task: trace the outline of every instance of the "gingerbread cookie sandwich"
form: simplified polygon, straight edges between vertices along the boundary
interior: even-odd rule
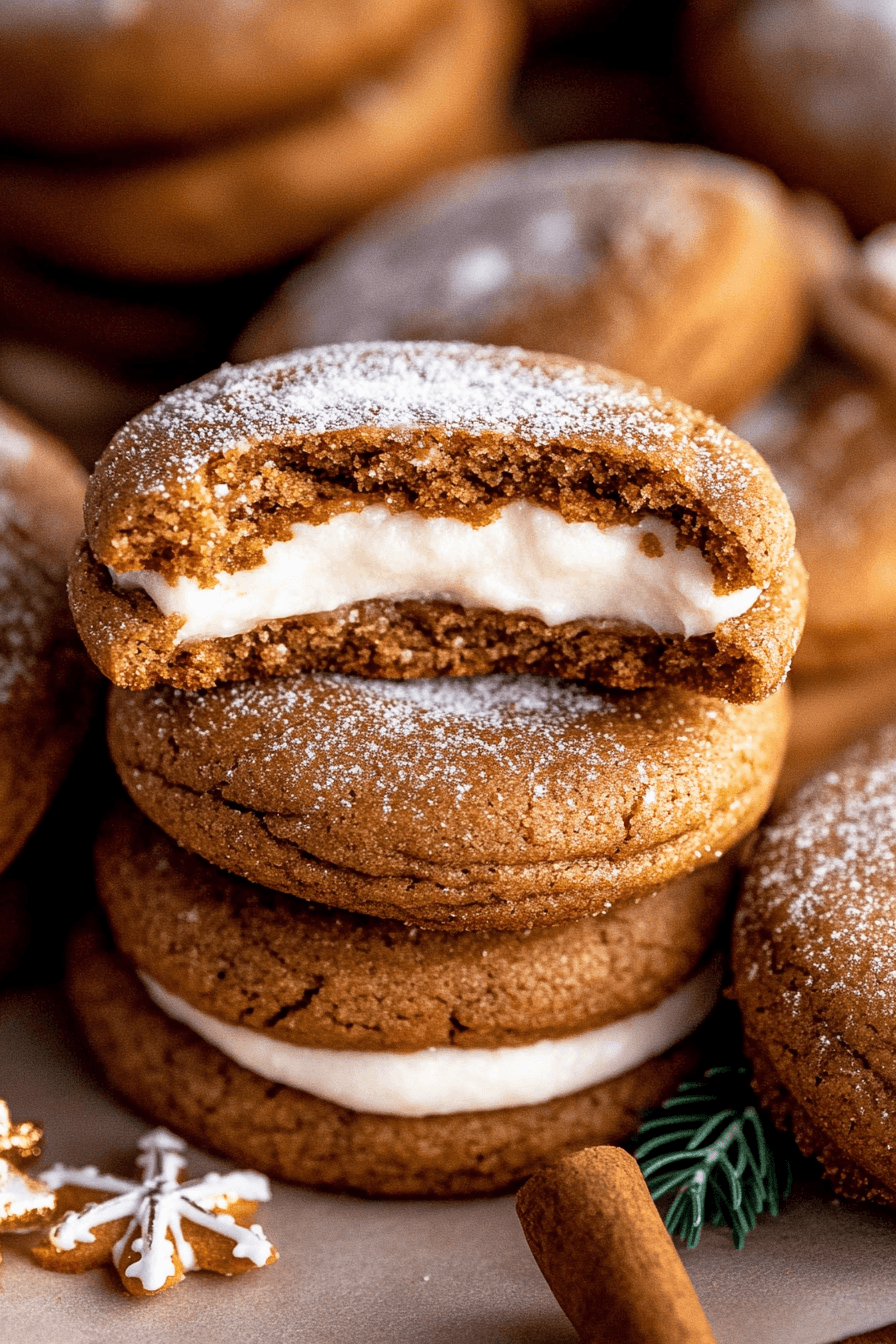
[[[65,448],[11,408],[0,405],[0,701],[0,871],[8,866],[37,824],[66,773],[87,726],[96,696],[97,681],[72,625],[65,594],[65,572],[79,529],[85,474]]]
[[[770,471],[750,447],[712,420],[624,376],[557,356],[461,344],[385,343],[326,347],[216,372],[166,397],[118,433],[93,474],[86,505],[86,534],[71,574],[71,601],[80,632],[97,664],[117,684],[134,690],[164,682],[186,689],[315,669],[403,679],[501,671],[547,673],[630,689],[675,683],[737,702],[758,701],[780,686],[799,638],[805,601],[804,572],[794,549],[792,515]]]
[[[618,368],[723,419],[774,384],[796,355],[807,331],[808,313],[805,270],[792,233],[792,208],[782,186],[766,171],[706,150],[651,145],[596,143],[546,150],[464,170],[387,208],[339,240],[320,260],[295,272],[251,325],[236,348],[236,359],[252,359],[302,347],[347,340],[460,339],[552,351]]]
[[[394,681],[308,674],[193,693],[164,688],[140,693],[113,691],[107,731],[113,760],[136,805],[179,842],[217,865],[270,887],[329,905],[436,928],[526,928],[597,912],[712,863],[752,830],[768,806],[781,763],[788,722],[787,692],[741,707],[673,687],[632,693],[603,692],[549,678],[500,676]]]
[[[617,1139],[632,1129],[642,1106],[667,1093],[696,1057],[691,1035],[714,1003],[721,972],[712,950],[726,903],[732,867],[719,863],[609,914],[521,932],[441,933],[322,908],[236,880],[183,851],[130,807],[110,817],[97,845],[97,883],[118,951],[96,925],[82,931],[71,949],[69,983],[77,1012],[112,1085],[142,1110],[200,1143],[290,1180],[380,1194],[452,1195],[490,1192],[518,1181],[542,1162],[574,1147]]]
[[[762,836],[751,860],[735,924],[733,946],[734,988],[743,1014],[745,1041],[760,1097],[782,1127],[791,1127],[803,1152],[818,1157],[835,1188],[845,1195],[896,1204],[896,1163],[892,1141],[892,1116],[896,1087],[893,1049],[894,1015],[889,966],[896,895],[896,726],[890,724],[847,750],[807,783]]]

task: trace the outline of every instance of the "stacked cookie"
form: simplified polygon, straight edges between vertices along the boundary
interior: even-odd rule
[[[136,7],[54,3],[36,6],[0,3],[0,324],[0,387],[49,419],[73,397],[96,401],[55,428],[114,426],[171,386],[215,364],[277,278],[263,272],[294,257],[429,173],[499,149],[507,144],[507,89],[519,44],[519,18],[513,0],[390,0],[384,4],[332,6],[317,0],[266,0],[246,6],[222,0],[154,0]],[[242,289],[234,280],[252,274],[257,283]],[[112,387],[95,386],[97,368]],[[45,384],[66,379],[61,394]]]
[[[217,372],[167,397],[117,434],[90,482],[84,538],[69,585],[77,623],[93,657],[110,677],[109,747],[131,800],[110,819],[97,849],[98,887],[108,923],[81,930],[69,963],[72,1000],[111,1082],[138,1107],[196,1140],[292,1180],[387,1194],[461,1194],[501,1189],[562,1150],[623,1137],[695,1062],[694,1031],[713,1005],[722,970],[712,950],[724,913],[734,847],[756,825],[772,794],[787,731],[785,674],[803,623],[804,578],[786,502],[760,457],[712,420],[602,367],[491,346],[391,343],[326,347]]]

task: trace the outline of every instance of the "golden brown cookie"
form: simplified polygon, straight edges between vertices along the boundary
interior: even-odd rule
[[[896,900],[896,726],[890,724],[836,758],[797,793],[777,820],[764,831],[750,861],[735,923],[733,953],[736,995],[744,1017],[745,1047],[754,1065],[757,1089],[779,1124],[792,1128],[803,1151],[818,1156],[836,1189],[852,1196],[896,1203],[896,1175],[891,1124],[896,1086],[893,1049],[894,1012],[889,954]]]
[[[117,947],[129,961],[171,993],[218,1020],[255,1030],[288,1043],[333,1049],[414,1051],[442,1045],[473,1049],[515,1045],[587,1031],[656,1006],[695,973],[718,932],[733,874],[729,859],[685,877],[638,902],[626,902],[599,916],[520,932],[440,932],[328,909],[240,881],[184,851],[129,805],[122,805],[105,823],[96,846],[97,887]]]
[[[896,656],[896,391],[879,378],[812,345],[798,367],[772,397],[738,422],[738,428],[767,460],[787,496],[796,520],[798,546],[811,578],[805,631],[793,664],[796,676],[852,672]]]
[[[405,1116],[358,1111],[270,1081],[241,1066],[155,1006],[125,962],[106,945],[96,926],[82,929],[73,940],[69,962],[69,991],[86,1035],[111,1085],[140,1110],[197,1142],[281,1178],[329,1188],[359,1190],[369,1194],[451,1196],[489,1193],[518,1183],[547,1160],[589,1144],[617,1141],[635,1128],[642,1112],[670,1093],[699,1058],[692,1039],[622,1075],[573,1094],[536,1104],[441,1115]]]
[[[355,340],[462,339],[557,352],[625,371],[721,419],[747,404],[783,374],[802,344],[809,323],[804,268],[791,233],[791,205],[777,180],[759,168],[698,148],[598,143],[564,146],[464,170],[385,209],[338,241],[320,260],[295,272],[253,322],[236,348],[236,359],[253,359],[305,346]]]
[[[62,263],[112,277],[149,281],[210,279],[255,269],[292,257],[430,173],[495,151],[504,133],[503,102],[516,48],[517,15],[509,0],[453,0],[435,24],[416,37],[407,49],[356,83],[346,82],[322,108],[180,156],[100,166],[8,157],[0,164],[0,233],[6,241]]]
[[[0,137],[31,149],[76,153],[188,146],[279,117],[320,98],[399,51],[445,7],[436,0],[379,0],[370,6],[353,0],[262,0],[247,5],[221,0],[153,0],[133,6],[76,1],[72,3],[17,4],[14,0],[0,9]]]
[[[896,717],[896,661],[891,660],[827,675],[791,677],[791,723],[786,754],[775,796],[776,806],[785,801],[802,782],[821,768],[830,757],[873,729]]]
[[[108,714],[112,758],[139,808],[179,842],[214,863],[253,881],[327,905],[433,927],[519,929],[601,911],[620,899],[647,893],[719,858],[750,831],[768,806],[780,765],[789,718],[786,691],[755,705],[736,706],[676,689],[599,695],[578,684],[526,677],[387,681],[310,675],[222,687],[205,693],[113,691]]]
[[[0,872],[12,861],[41,817],[66,772],[86,728],[96,696],[96,679],[73,628],[65,597],[65,570],[79,529],[85,474],[65,448],[12,409],[0,404],[0,709]]]
[[[93,475],[86,508],[87,539],[72,570],[70,593],[78,627],[96,663],[117,684],[136,689],[164,682],[195,689],[230,680],[322,669],[398,678],[532,671],[631,688],[675,682],[738,702],[761,699],[780,685],[799,637],[805,601],[804,572],[793,548],[793,522],[783,494],[757,454],[716,422],[619,374],[557,356],[461,344],[387,343],[328,347],[219,371],[163,399],[117,434]]]
[[[690,84],[706,127],[725,148],[770,166],[792,185],[815,188],[835,201],[861,233],[896,215],[896,28],[891,7],[868,0],[843,5],[834,0],[692,0],[687,14],[684,49]]]

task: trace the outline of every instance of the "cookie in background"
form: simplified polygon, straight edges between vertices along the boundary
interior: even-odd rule
[[[772,167],[790,186],[816,189],[835,201],[859,234],[896,218],[896,10],[873,0],[692,0],[684,19],[682,49],[686,78],[704,127],[721,147]]]
[[[336,341],[395,339],[471,340],[555,352],[621,369],[723,419],[747,404],[783,374],[804,341],[809,317],[805,265],[791,232],[789,198],[776,180],[763,170],[706,150],[598,142],[548,150],[485,164],[446,178],[381,211],[289,278],[251,324],[234,350],[240,360]]]
[[[372,69],[346,69],[317,104],[305,106],[300,91],[295,106],[212,135],[182,151],[109,159],[9,154],[0,159],[0,233],[6,243],[66,265],[112,278],[151,281],[196,281],[251,271],[294,256],[433,172],[492,152],[508,143],[508,85],[519,48],[520,16],[512,0],[446,0],[422,30],[412,25],[403,47],[380,54]],[[208,25],[208,44],[227,37],[227,25]]]
[[[81,524],[85,474],[63,445],[44,434],[19,414],[0,404],[0,718],[0,871],[5,870],[20,852],[46,810],[70,766],[87,728],[99,686],[72,624],[65,589],[66,568]],[[23,942],[27,911],[18,877],[6,883],[4,902],[10,918],[10,938]]]
[[[796,520],[798,543],[810,576],[806,627],[793,664],[794,715],[791,742],[779,789],[779,799],[850,740],[896,713],[896,250],[891,229],[881,229],[858,248],[843,235],[842,247],[819,290],[817,331],[798,364],[772,396],[738,421],[738,428],[767,460],[787,495]]]

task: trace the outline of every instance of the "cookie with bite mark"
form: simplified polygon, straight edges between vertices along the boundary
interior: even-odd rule
[[[263,885],[327,905],[434,928],[518,930],[599,912],[712,864],[753,829],[769,804],[783,755],[789,715],[786,689],[756,704],[737,706],[673,687],[639,692],[597,692],[578,683],[524,676],[393,681],[310,674],[189,693],[169,688],[137,693],[114,690],[109,703],[108,735],[113,760],[137,807],[180,843],[218,866]]]
[[[246,360],[335,341],[458,339],[556,352],[623,370],[723,420],[761,394],[789,367],[805,336],[809,317],[806,266],[794,235],[791,200],[771,173],[705,149],[607,142],[563,146],[464,169],[386,207],[332,244],[320,259],[295,271],[251,323],[235,349],[235,359]]]
[[[117,684],[135,690],[163,682],[191,690],[229,681],[321,670],[400,679],[493,672],[545,673],[629,689],[674,683],[737,702],[757,701],[780,686],[799,638],[805,605],[805,579],[785,498],[762,460],[748,445],[712,420],[622,375],[557,356],[471,345],[386,343],[327,347],[216,372],[164,398],[118,433],[93,474],[85,510],[87,533],[71,572],[70,593],[78,628],[98,666]]]

